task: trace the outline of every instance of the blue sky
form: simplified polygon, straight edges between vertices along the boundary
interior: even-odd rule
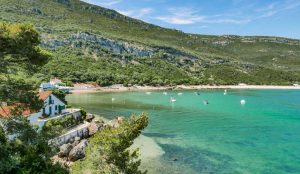
[[[244,35],[261,35],[280,36],[300,39],[300,0],[216,0],[83,0],[86,2],[98,5],[115,10],[125,15],[164,27],[181,30],[188,33],[205,34],[212,34],[221,35],[225,34]]]

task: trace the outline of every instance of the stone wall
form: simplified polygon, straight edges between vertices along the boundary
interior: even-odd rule
[[[83,124],[76,127],[69,131],[65,134],[53,139],[53,140],[50,141],[51,144],[54,144],[58,146],[74,141],[76,137],[79,137],[81,139],[85,138],[89,136],[89,131],[88,127],[90,126],[90,123],[87,122]]]

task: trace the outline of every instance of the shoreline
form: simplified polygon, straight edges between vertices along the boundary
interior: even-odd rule
[[[141,86],[125,87],[121,85],[114,85],[110,87],[100,87],[88,89],[80,90],[74,90],[69,93],[76,94],[92,93],[103,92],[124,92],[135,91],[133,92],[142,91],[161,91],[168,90],[166,91],[173,90],[196,90],[215,89],[268,89],[289,90],[300,90],[300,86],[284,86],[254,85],[222,85],[218,86],[204,85],[194,85],[189,86],[185,85],[180,85],[171,87],[171,86],[158,87],[148,86]]]

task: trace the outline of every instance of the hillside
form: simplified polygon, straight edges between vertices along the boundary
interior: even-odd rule
[[[132,84],[164,85],[173,84],[235,84],[239,83],[258,84],[271,84],[288,85],[300,82],[300,40],[272,37],[215,36],[187,34],[180,31],[163,28],[121,15],[115,11],[92,5],[76,0],[0,0],[0,20],[8,22],[31,22],[41,34],[41,46],[49,50],[52,54],[52,58],[46,66],[42,67],[35,77],[41,79],[56,76],[72,82],[97,82],[102,85],[107,85],[115,83]]]

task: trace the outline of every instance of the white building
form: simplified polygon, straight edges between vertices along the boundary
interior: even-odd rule
[[[54,95],[53,96],[52,91],[46,91],[44,92],[40,92],[39,97],[40,99],[44,101],[44,106],[39,113],[41,117],[42,116],[48,116],[50,117],[63,113],[63,111],[66,107],[66,104]]]
[[[60,114],[65,113],[66,104],[54,95],[53,96],[52,91],[47,91],[43,92],[40,92],[39,94],[39,98],[44,101],[44,107],[37,113],[31,113],[31,111],[29,110],[23,111],[23,115],[28,117],[28,121],[29,119],[31,123],[39,125],[40,127],[43,126],[45,121],[41,121],[42,118],[49,118],[54,117]],[[15,108],[13,107],[15,106],[3,106],[1,107],[0,108],[0,117],[7,117],[11,116],[11,109]]]
[[[56,88],[57,87],[52,84],[48,83],[42,83],[40,86],[40,91],[46,91],[51,90]]]

